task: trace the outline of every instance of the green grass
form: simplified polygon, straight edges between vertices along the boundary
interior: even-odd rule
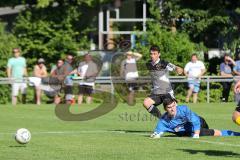
[[[117,108],[108,114],[92,120],[83,122],[69,122],[60,120],[55,116],[54,105],[47,105],[37,106],[32,104],[26,105],[19,105],[16,107],[9,105],[0,105],[0,160],[20,159],[23,160],[64,160],[95,159],[110,160],[114,159],[139,160],[155,159],[184,160],[228,159],[240,159],[240,137],[202,137],[198,139],[175,137],[169,134],[159,139],[150,139],[149,135],[156,125],[156,120],[150,119],[150,115],[145,110],[140,103],[133,107],[130,107],[125,104],[120,103]],[[193,110],[206,119],[211,128],[222,129],[228,129],[240,131],[240,128],[231,121],[231,114],[235,107],[233,103],[213,103],[205,104],[189,105]],[[32,134],[32,138],[29,144],[25,145],[21,145],[15,142],[13,135],[18,128],[26,128],[30,130]],[[72,112],[77,113],[93,109],[98,104],[82,105],[81,107],[73,106],[70,108]]]

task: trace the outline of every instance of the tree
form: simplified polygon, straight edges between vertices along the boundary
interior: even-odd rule
[[[172,62],[181,66],[184,66],[189,60],[190,56],[196,49],[196,45],[190,41],[189,37],[187,33],[175,32],[172,31],[170,26],[165,22],[168,20],[166,20],[162,17],[160,8],[158,4],[155,0],[149,0],[150,8],[150,12],[154,19],[153,21],[148,22],[146,34],[142,35],[140,41],[137,45],[138,49],[140,49],[141,53],[143,53],[145,57],[149,57],[149,46],[152,45],[157,45],[160,47],[161,53],[161,57]],[[143,45],[143,41],[146,44],[148,45]]]
[[[166,1],[164,0],[161,5],[162,5],[161,17],[158,19],[167,26],[172,26],[175,22],[178,32],[184,32],[188,34],[193,42],[197,43],[204,42],[205,47],[216,48],[229,48],[234,49],[235,45],[240,42],[238,36],[239,38],[240,24],[240,1],[234,0],[213,0],[209,1],[203,0],[196,1],[186,0],[170,0]]]
[[[76,54],[77,51],[82,50],[87,50],[90,48],[89,33],[97,31],[97,13],[99,9],[99,5],[110,1],[104,0],[97,1],[93,0],[25,0],[21,1],[17,0],[2,0],[0,3],[1,7],[9,6],[14,7],[17,5],[24,5],[24,9],[18,15],[12,31],[13,35],[9,33],[4,32],[4,27],[0,23],[0,31],[1,37],[0,46],[1,50],[0,54],[2,58],[0,77],[6,77],[5,70],[7,58],[8,58],[12,48],[19,46],[21,47],[23,55],[27,60],[28,66],[28,71],[31,72],[33,66],[36,62],[37,58],[42,57],[46,59],[48,65],[55,63],[58,58],[62,58],[63,54],[69,53]],[[0,103],[6,102],[10,97],[4,93],[11,93],[6,91],[6,86],[1,86],[0,96],[2,96]]]
[[[10,33],[7,33],[5,30],[5,24],[1,22],[0,25],[0,53],[1,57],[0,62],[0,77],[2,78],[7,76],[6,73],[6,69],[8,58],[10,58],[12,55],[12,48],[17,47],[17,41],[15,37],[15,36]],[[10,94],[11,94],[10,87],[7,85],[0,85],[0,104],[8,102],[10,99]],[[8,93],[9,93],[9,94],[5,94]]]
[[[56,59],[61,58],[64,54],[69,53],[76,54],[77,51],[82,50],[87,50],[90,48],[90,44],[89,35],[97,31],[97,14],[99,7],[100,3],[104,3],[107,1],[81,0],[40,0],[36,1],[27,1],[23,4],[27,4],[26,9],[21,12],[17,18],[13,31],[14,34],[18,39],[24,55],[25,57],[30,59],[29,61],[29,65],[33,65],[39,57],[43,57],[47,59],[50,64],[56,61]]]
[[[151,21],[148,25],[148,30],[146,34],[141,37],[141,42],[145,41],[148,45],[142,45],[142,43],[138,43],[137,46],[141,51],[141,53],[143,53],[145,58],[149,58],[149,47],[152,45],[156,45],[160,47],[161,53],[161,57],[171,62],[179,65],[183,67],[189,60],[190,56],[193,52],[195,49],[195,44],[190,41],[188,36],[187,34],[179,33],[174,33],[161,27],[159,23],[153,22],[152,24]]]

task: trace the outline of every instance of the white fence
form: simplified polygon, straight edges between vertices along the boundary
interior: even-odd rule
[[[231,77],[227,78],[219,76],[205,76],[201,77],[201,82],[207,83],[207,103],[211,102],[210,101],[210,83],[215,82],[235,82],[239,80],[240,80],[240,76]],[[96,79],[95,83],[98,84],[107,84],[111,85],[111,93],[115,94],[114,93],[114,83],[126,83],[126,82],[123,78],[119,77],[96,77]],[[187,78],[184,76],[170,76],[170,81],[176,83],[183,83],[187,82]],[[139,77],[135,82],[140,84],[149,83],[151,82],[151,78],[149,77]],[[13,80],[15,79],[4,78],[0,78],[0,85],[6,84],[10,84],[15,81]],[[75,78],[73,78],[73,82],[76,83],[77,83],[83,80],[82,79],[77,77]],[[26,81],[29,82],[27,77],[23,79]]]

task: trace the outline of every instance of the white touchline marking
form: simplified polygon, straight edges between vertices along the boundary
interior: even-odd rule
[[[123,134],[127,132],[123,131],[120,131],[108,130],[84,130],[80,131],[43,131],[35,132],[31,132],[32,135],[45,134],[73,134],[88,133],[119,133]],[[5,132],[7,133],[0,132],[0,135],[11,135],[16,133],[13,132],[7,132],[9,133]]]
[[[73,134],[81,134],[98,133],[109,133],[124,134],[137,135],[146,136],[150,135],[150,132],[140,132],[142,133],[132,131],[110,130],[83,130],[81,131],[45,131],[35,132],[31,132],[32,135],[49,134],[56,134],[60,135]],[[223,142],[207,141],[209,140],[196,139],[181,137],[164,137],[164,136],[159,139],[152,139],[155,140],[159,140],[163,139],[176,140],[182,141],[197,142],[212,144],[216,145],[229,146],[236,147],[240,147],[240,145],[236,144],[225,143]],[[13,135],[16,133],[6,133],[0,132],[0,135]]]

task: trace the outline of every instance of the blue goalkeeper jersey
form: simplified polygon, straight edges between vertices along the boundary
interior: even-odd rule
[[[193,112],[185,105],[178,105],[176,108],[177,111],[175,117],[172,118],[167,115],[167,112],[164,114],[158,122],[158,123],[155,129],[155,132],[160,133],[169,132],[177,134],[180,133],[190,133],[190,134],[197,130],[200,130],[201,122],[200,123],[200,118],[197,114]]]

